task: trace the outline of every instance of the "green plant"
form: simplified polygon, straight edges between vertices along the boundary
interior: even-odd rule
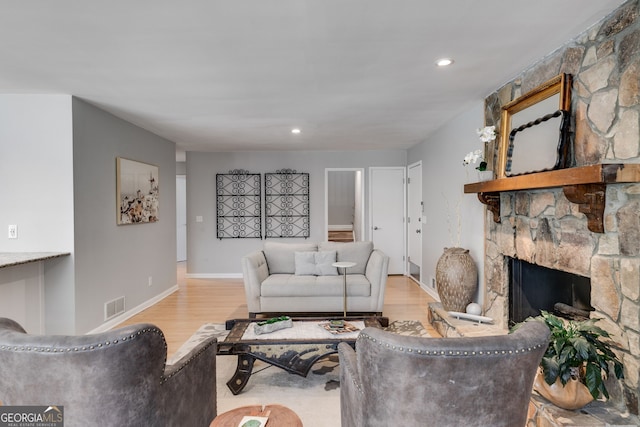
[[[594,324],[601,319],[590,319],[583,321],[567,321],[559,318],[545,311],[541,311],[541,315],[534,319],[543,321],[551,331],[550,342],[541,362],[545,381],[551,385],[559,378],[564,386],[572,378],[578,376],[580,380],[588,389],[591,395],[596,399],[601,395],[610,398],[603,379],[609,375],[610,364],[613,364],[615,374],[618,379],[623,378],[623,365],[612,350],[609,344],[601,340],[601,337],[608,338],[609,334]]]

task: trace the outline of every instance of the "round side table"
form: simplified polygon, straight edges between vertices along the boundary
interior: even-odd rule
[[[346,276],[347,278],[346,272],[347,268],[355,267],[356,263],[352,262],[334,262],[332,266],[343,270],[343,316],[346,317],[347,315],[347,287]]]
[[[282,405],[267,405],[263,407],[259,405],[240,407],[220,414],[211,422],[210,427],[237,427],[244,416],[263,416],[268,412],[268,421],[267,425],[280,426],[303,427],[302,421],[294,411]]]

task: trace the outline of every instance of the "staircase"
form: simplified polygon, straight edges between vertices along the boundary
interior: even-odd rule
[[[353,242],[354,240],[353,235],[353,231],[349,230],[350,231],[329,231],[328,234],[328,241],[339,242]]]

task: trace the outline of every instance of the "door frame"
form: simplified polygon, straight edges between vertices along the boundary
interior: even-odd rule
[[[187,178],[185,174],[177,174],[176,179],[176,253],[177,262],[183,262],[187,260],[187,222],[188,217],[186,213],[186,182]],[[180,181],[184,181],[184,194],[178,194],[178,187],[183,184],[177,183]],[[177,223],[180,220],[179,209],[184,213],[184,224]],[[182,239],[179,231],[177,230],[184,226],[184,235]],[[182,253],[179,249],[184,249],[184,259],[180,260]],[[180,200],[178,196],[183,196]]]
[[[408,270],[407,257],[407,228],[406,224],[407,212],[407,169],[403,166],[393,166],[389,167],[369,167],[369,187],[368,192],[369,202],[368,209],[369,213],[368,218],[368,240],[373,241],[372,229],[373,225],[373,201],[372,192],[373,182],[372,175],[374,170],[402,170],[403,182],[403,200],[402,205],[403,213],[402,215],[404,226],[402,227],[403,231],[402,241],[403,255],[402,253],[403,260],[402,265],[403,275],[406,275]]]
[[[324,240],[328,239],[329,228],[328,209],[328,180],[329,172],[334,171],[347,171],[360,172],[361,176],[360,203],[362,210],[360,214],[360,235],[362,240],[364,240],[365,223],[364,222],[365,217],[364,208],[364,204],[365,200],[364,196],[365,192],[364,190],[366,186],[364,180],[364,168],[325,168],[324,187]]]
[[[423,280],[424,275],[423,268],[423,257],[422,255],[418,263],[413,262],[419,267],[420,273],[420,277],[418,281],[410,274],[409,263],[409,230],[410,224],[406,219],[405,221],[405,232],[407,235],[407,252],[405,269],[408,276],[422,287],[424,287]],[[408,180],[410,177],[410,170],[415,167],[419,166],[422,172],[422,161],[420,160],[406,166],[406,172],[407,180],[406,189],[407,198],[406,196],[407,204],[407,217],[410,211],[409,206],[409,190],[408,192],[409,184]],[[423,244],[424,235],[421,231],[420,236],[420,247],[422,248],[421,253],[424,249]],[[420,222],[421,230],[424,230],[424,224],[421,219]],[[424,213],[424,205],[422,205],[421,213]],[[421,193],[420,198],[423,203],[422,194]]]

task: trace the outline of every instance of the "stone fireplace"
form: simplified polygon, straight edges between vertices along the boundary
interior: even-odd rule
[[[586,215],[565,197],[562,187],[500,192],[500,222],[496,224],[492,215],[487,213],[485,227],[484,315],[493,318],[498,325],[507,328],[509,316],[509,258],[589,278],[591,285],[590,295],[591,317],[600,318],[598,325],[610,333],[624,368],[625,380],[620,383],[617,398],[632,414],[638,414],[640,359],[640,183],[606,185],[606,204],[603,218],[604,234],[589,231]],[[572,100],[574,166],[583,166],[604,163],[640,163],[640,8],[638,0],[626,2],[609,16],[489,96],[485,101],[485,120],[487,125],[499,125],[501,107],[561,72],[573,75]],[[496,152],[497,147],[488,147],[488,151]]]

